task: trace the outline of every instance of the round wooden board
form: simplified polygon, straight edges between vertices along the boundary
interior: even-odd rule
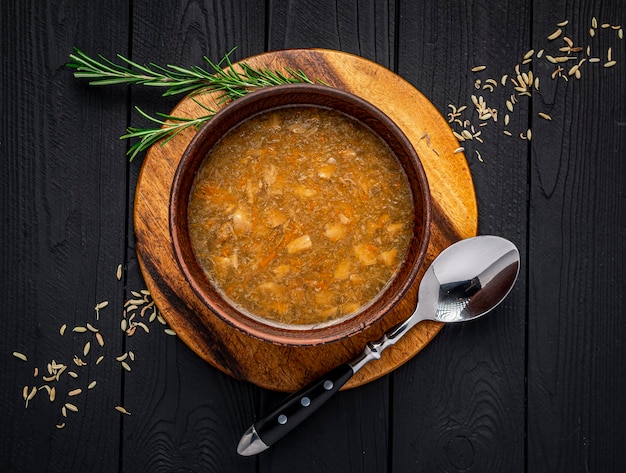
[[[283,347],[254,339],[229,326],[204,307],[186,283],[173,254],[168,225],[168,202],[173,176],[182,155],[194,132],[188,129],[163,145],[153,146],[145,156],[137,185],[134,210],[134,224],[138,256],[145,281],[161,313],[180,338],[203,359],[229,375],[265,388],[280,391],[293,391],[339,364],[348,361],[362,351],[366,342],[377,339],[387,330],[410,315],[415,308],[418,285],[424,270],[408,294],[385,319],[362,333],[347,340],[314,347]],[[434,106],[408,82],[387,69],[371,61],[342,52],[317,49],[272,51],[244,61],[256,68],[279,70],[286,68],[300,69],[313,79],[320,79],[331,86],[349,91],[373,103],[398,124],[416,148],[427,174],[433,202],[432,234],[425,263],[425,268],[445,248],[459,239],[475,236],[477,231],[477,207],[471,174],[463,153],[453,153],[459,146],[446,121]],[[423,321],[394,346],[385,351],[379,361],[369,364],[353,377],[344,388],[356,387],[385,375],[412,358],[439,332],[441,324]],[[194,117],[204,115],[206,111],[186,97],[170,113],[175,116]],[[202,94],[194,98],[211,108],[218,109],[214,94]]]

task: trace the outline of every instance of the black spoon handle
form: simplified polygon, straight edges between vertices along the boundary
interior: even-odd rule
[[[279,440],[299,425],[340,390],[343,385],[353,376],[354,372],[351,364],[345,363],[333,369],[317,380],[290,396],[276,408],[255,423],[242,438],[237,451],[243,455],[252,455],[264,450]]]

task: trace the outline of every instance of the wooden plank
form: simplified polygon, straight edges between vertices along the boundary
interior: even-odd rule
[[[626,377],[626,369],[621,361],[626,357],[626,325],[623,315],[626,252],[621,234],[626,225],[624,197],[626,138],[626,93],[624,85],[626,43],[611,26],[626,23],[622,2],[599,2],[577,1],[567,6],[539,0],[535,7],[533,36],[536,43],[549,43],[550,51],[566,46],[565,36],[583,51],[570,54],[579,58],[587,57],[587,45],[592,57],[601,58],[599,63],[584,62],[580,68],[580,78],[567,74],[580,60],[567,61],[561,77],[550,78],[557,65],[545,64],[542,70],[542,93],[533,100],[533,141],[529,246],[534,249],[529,261],[528,390],[528,471],[621,471],[626,463],[624,445],[626,409],[623,399]],[[569,20],[558,40],[546,41],[562,20]],[[617,62],[614,67],[604,67],[610,47]],[[547,121],[536,115],[541,111],[553,119]]]
[[[395,70],[395,23],[396,7],[394,1],[351,0],[347,1],[323,0],[322,1],[300,2],[270,1],[268,15],[268,34],[267,38],[268,50],[275,50],[291,48],[308,48],[313,47],[339,50],[355,54],[374,61],[392,70]]]
[[[259,458],[259,470],[268,472],[297,471],[304,473],[311,471],[385,471],[389,453],[387,448],[389,396],[389,376],[375,382],[340,394],[334,400],[313,416],[308,424],[295,431],[287,438]],[[321,47],[349,52],[375,61],[388,68],[394,68],[395,46],[394,40],[395,22],[395,3],[370,1],[338,2],[327,0],[321,2],[279,2],[273,1],[269,3],[267,45],[269,50],[293,48]],[[272,408],[284,396],[265,392],[261,400],[259,415]]]
[[[517,137],[507,137],[503,132],[507,128],[517,134],[526,128],[529,101],[519,101],[505,128],[506,101],[512,92],[510,81],[504,86],[500,83],[503,74],[515,74],[514,68],[528,50],[530,25],[525,20],[530,5],[523,2],[506,2],[495,5],[448,2],[430,2],[418,5],[403,1],[400,5],[398,71],[431,99],[442,113],[454,121],[450,125],[460,136],[465,129],[472,136],[460,143],[465,149],[476,187],[479,215],[479,234],[493,233],[512,239],[525,255],[527,189],[526,184],[528,143]],[[523,468],[524,460],[525,267],[517,286],[503,305],[483,319],[464,325],[445,327],[436,339],[417,357],[393,374],[392,471],[513,471]],[[471,95],[483,98],[487,108],[498,109],[498,122],[492,118],[480,119]],[[468,106],[457,118],[449,104],[458,109]],[[487,66],[482,70],[471,72],[477,66]]]
[[[4,324],[4,346],[27,354],[27,363],[2,356],[3,388],[0,395],[5,417],[0,453],[4,471],[115,471],[118,463],[120,415],[112,409],[119,400],[121,376],[110,361],[122,340],[109,314],[113,307],[120,307],[123,287],[115,276],[117,264],[123,260],[125,229],[124,215],[126,202],[125,163],[111,157],[123,153],[114,124],[125,120],[125,91],[94,92],[75,79],[65,65],[73,46],[110,54],[113,47],[124,53],[128,31],[126,1],[110,2],[105,6],[76,3],[65,5],[27,1],[4,3],[1,16],[3,66],[1,100],[6,119],[2,120],[0,188],[3,222],[1,232],[3,282],[0,286]],[[25,410],[21,392],[23,386],[54,386],[57,398],[52,403],[45,388],[39,390]],[[106,343],[100,348],[93,333],[72,333],[73,326],[89,323],[100,329]],[[51,359],[68,367],[57,381],[44,381]],[[97,320],[94,305],[106,299],[111,304]],[[66,401],[78,406],[78,412],[68,411],[65,419],[60,411]],[[79,367],[72,361],[75,354],[88,364]],[[71,398],[67,392],[80,387],[84,392]],[[82,354],[86,340],[92,342],[89,354]],[[96,367],[95,361],[101,353],[107,358]],[[87,385],[94,380],[99,384],[87,392]],[[58,328],[67,323],[67,331],[61,336]],[[76,380],[67,374],[71,370],[78,374]],[[65,422],[63,430],[54,427]],[[120,42],[112,45],[111,36]]]
[[[136,362],[124,378],[124,405],[133,414],[124,419],[121,471],[189,470],[254,471],[256,460],[237,456],[236,447],[240,436],[254,417],[258,399],[258,389],[228,377],[204,362],[175,337],[164,334],[158,324],[150,324],[150,334],[139,332],[126,340],[126,349],[136,353]],[[179,2],[173,10],[170,1],[153,2],[135,2],[133,13],[133,59],[142,63],[150,62],[188,66],[203,64],[203,55],[217,61],[234,46],[233,60],[262,52],[264,43],[264,9],[262,3],[250,1],[236,2]],[[155,89],[132,88],[133,105],[138,105],[149,113],[168,112],[181,97],[163,99]],[[129,222],[128,262],[128,289],[145,288],[135,253],[132,222]],[[133,211],[134,192],[141,163],[140,157],[130,165],[129,216]],[[148,122],[133,113],[131,120],[132,126],[147,126]]]

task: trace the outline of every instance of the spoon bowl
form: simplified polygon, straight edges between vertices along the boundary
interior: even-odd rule
[[[334,369],[321,378],[286,399],[281,405],[259,420],[246,431],[240,440],[237,451],[241,455],[247,456],[256,454],[268,448],[302,422],[336,393],[358,371],[369,362],[380,358],[383,351],[394,344],[418,322],[428,320],[449,323],[470,321],[488,313],[503,301],[515,284],[520,268],[520,253],[513,243],[501,237],[485,235],[459,241],[441,252],[423,276],[419,290],[417,307],[409,318],[388,332],[378,341],[369,343],[357,358]]]

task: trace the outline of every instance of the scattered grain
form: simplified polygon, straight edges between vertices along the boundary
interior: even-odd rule
[[[49,394],[49,398],[50,402],[54,402],[56,398],[56,389],[54,386],[50,388]]]
[[[94,333],[98,333],[99,331],[100,330],[94,327],[94,326],[89,323],[87,323],[86,326],[88,330]]]
[[[63,336],[67,327],[67,324],[63,324],[60,328],[59,332],[61,336]]]
[[[577,64],[573,66],[572,66],[568,72],[568,75],[571,76],[575,74],[579,69],[579,65]]]
[[[459,147],[455,149],[453,153],[454,154],[462,153],[463,152],[465,148],[463,147]]]
[[[76,372],[72,371],[68,371],[68,375],[72,377],[73,378],[78,378],[79,375]]]
[[[128,351],[128,355],[130,360],[133,361],[135,361],[135,355],[133,351]]]
[[[61,413],[63,417],[67,417],[67,409],[65,405],[61,407]]]
[[[550,121],[552,120],[551,116],[545,113],[541,112],[538,113],[539,117],[540,117],[546,120]]]
[[[96,386],[97,382],[94,380],[90,382],[87,388],[88,390],[92,389]]]
[[[121,362],[127,359],[128,355],[127,351],[126,353],[123,354],[117,357],[116,358],[117,361]]]
[[[103,359],[104,359],[104,355],[102,355],[98,357],[96,361],[96,365],[100,364]]]
[[[69,410],[73,412],[78,412],[78,408],[76,405],[69,403],[65,403],[64,407],[68,410]]]
[[[523,57],[524,60],[528,59],[532,57],[535,51],[533,50],[535,49],[530,49]]]
[[[478,72],[484,71],[486,68],[486,66],[484,65],[479,65],[481,66],[476,66],[471,69],[471,71],[475,73]]]
[[[510,121],[510,117],[509,114],[505,114],[504,121],[504,125],[507,126],[508,126]]]
[[[98,331],[95,336],[96,340],[100,347],[104,347],[104,340],[102,335]]]
[[[14,351],[13,354],[13,356],[21,360],[26,362],[28,359],[26,355],[20,352]]]
[[[109,302],[107,301],[102,301],[95,306],[95,310],[97,310],[97,311],[104,308],[108,306]]]
[[[557,23],[557,25],[558,27],[562,27],[566,26],[569,22],[569,20],[565,20],[559,23]]]
[[[164,329],[164,332],[169,335],[174,336],[177,334],[174,331],[174,330],[167,328],[169,329]]]
[[[537,58],[541,58],[542,57],[544,53],[544,49],[541,49],[537,54],[536,56]]]
[[[561,28],[557,28],[554,32],[547,37],[547,39],[551,41],[557,38],[562,34],[562,30]]]
[[[604,67],[607,68],[612,67],[616,65],[616,61],[614,60],[610,61],[609,61],[605,63],[604,62]]]
[[[83,333],[87,331],[87,328],[83,326],[77,326],[73,328],[73,332],[79,333]]]
[[[593,16],[591,22],[592,28],[597,28],[598,26],[597,20],[595,16]]]
[[[594,28],[590,28],[589,31],[589,35],[592,39],[595,35],[595,30]]]
[[[621,27],[618,31],[618,37],[621,41],[622,40],[624,36],[623,30]]]
[[[72,397],[75,396],[76,396],[82,393],[82,389],[78,388],[68,392],[68,396]]]
[[[131,415],[132,414],[123,407],[121,406],[116,406],[115,409],[120,412],[127,415]]]
[[[77,366],[81,367],[86,365],[86,363],[76,355],[74,355],[73,360],[73,361]]]
[[[610,28],[611,25],[608,23],[603,23],[601,26],[601,28],[605,29]]]
[[[60,429],[64,428],[66,424],[64,423],[60,423],[62,424],[56,424],[56,428],[59,429]]]
[[[131,370],[130,364],[129,366],[124,360],[123,362],[122,360],[121,365],[125,370],[130,372]]]
[[[38,376],[39,372],[39,371],[38,367],[34,367],[33,376],[35,379]]]
[[[83,349],[83,355],[86,357],[88,354],[90,350],[91,344],[90,342],[86,342]]]
[[[477,156],[477,158],[481,163],[484,162],[480,153],[478,150],[475,150],[475,152]]]
[[[512,136],[512,133],[510,131],[506,130],[504,130],[503,133],[508,136]]]
[[[119,264],[117,267],[116,273],[116,277],[118,281],[121,280],[122,276],[122,264]]]

